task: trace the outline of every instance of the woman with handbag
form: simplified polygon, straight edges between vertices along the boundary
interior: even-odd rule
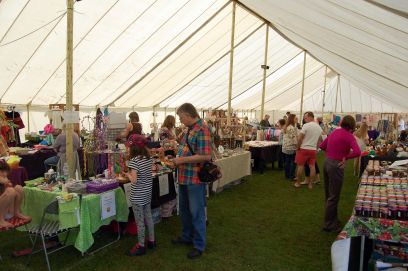
[[[193,245],[193,249],[186,255],[190,259],[194,259],[201,256],[206,246],[206,230],[205,199],[204,195],[207,184],[201,181],[203,170],[208,164],[207,162],[211,160],[211,148],[210,131],[207,125],[200,117],[195,107],[189,103],[185,103],[178,108],[177,113],[181,123],[188,127],[187,132],[180,142],[178,153],[178,157],[173,160],[174,164],[178,169],[179,199],[179,206],[182,225],[182,235],[171,242],[176,245]]]

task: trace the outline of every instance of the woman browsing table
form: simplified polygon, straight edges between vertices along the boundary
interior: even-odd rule
[[[337,214],[338,204],[343,183],[344,175],[344,170],[347,160],[360,156],[361,152],[353,133],[356,125],[355,119],[352,116],[348,115],[343,118],[341,124],[341,128],[335,130],[321,143],[320,148],[326,152],[326,159],[324,165],[324,174],[325,196],[326,202],[324,223],[323,230],[329,232],[338,232],[342,229]]]

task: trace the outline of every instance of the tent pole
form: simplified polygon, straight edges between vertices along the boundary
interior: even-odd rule
[[[231,40],[230,59],[229,80],[228,102],[228,104],[227,125],[231,125],[231,115],[232,111],[231,106],[232,90],[233,72],[234,49],[235,31],[235,25],[236,7],[236,3],[234,0],[232,7],[232,15],[231,36]]]
[[[27,116],[28,128],[28,132],[31,132],[30,127],[30,104],[27,104]]]
[[[304,51],[304,55],[303,68],[302,82],[301,93],[301,98],[300,109],[300,113],[299,117],[302,118],[303,118],[303,104],[304,92],[305,78],[306,62],[306,51]]]
[[[337,80],[337,86],[336,93],[335,104],[335,108],[334,113],[337,113],[337,104],[338,100],[337,102],[338,98],[339,86],[340,75],[338,73]]]
[[[321,114],[323,119],[324,115],[324,111],[325,101],[326,88],[327,72],[327,64],[325,67],[324,83],[323,95],[322,106],[322,112]]]
[[[340,74],[338,79],[339,83],[339,95],[340,99],[341,113],[343,113],[342,100],[342,93],[341,89]]]
[[[266,86],[266,78],[267,70],[269,67],[267,66],[268,58],[268,51],[269,33],[269,27],[266,23],[266,33],[265,44],[264,61],[264,65],[260,66],[263,70],[263,77],[262,90],[261,109],[261,113],[260,120],[262,120],[264,115],[265,94]]]
[[[156,106],[153,106],[153,124],[156,125],[156,120],[157,122],[156,117]]]
[[[66,69],[66,111],[72,112],[73,106],[73,25],[74,15],[73,10],[74,0],[67,0],[67,34]],[[74,163],[73,140],[73,123],[66,124],[66,157],[68,165],[69,171],[69,177],[72,178],[74,177]]]

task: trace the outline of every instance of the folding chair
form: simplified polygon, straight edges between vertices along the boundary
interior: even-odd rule
[[[29,232],[31,235],[35,235],[34,241],[33,243],[32,252],[29,256],[28,265],[30,264],[32,254],[39,253],[42,249],[44,252],[47,265],[49,271],[51,271],[48,255],[67,247],[66,243],[68,239],[71,228],[64,229],[60,229],[59,226],[60,226],[58,221],[46,221],[45,219],[46,215],[59,215],[59,208],[58,201],[54,200],[45,208],[42,216],[40,224],[35,226],[29,227]],[[52,250],[53,251],[48,251],[46,245],[46,240],[55,237],[64,232],[68,233],[67,234],[63,246],[57,248]],[[37,240],[40,235],[42,242],[43,248],[36,251],[34,251]]]

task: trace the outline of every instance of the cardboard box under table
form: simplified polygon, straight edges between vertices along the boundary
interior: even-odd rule
[[[60,224],[60,228],[75,227],[80,222],[79,226],[74,238],[70,238],[70,242],[73,241],[76,249],[83,253],[88,251],[94,242],[93,234],[102,226],[110,224],[114,220],[121,222],[127,222],[129,211],[124,193],[120,187],[115,189],[101,194],[91,194],[83,195],[81,201],[77,198],[72,202],[67,202],[59,206],[60,212],[58,217],[50,218],[58,220]],[[54,192],[42,190],[36,187],[30,187],[26,185],[24,188],[25,195],[25,199],[22,212],[32,217],[32,222],[39,225],[44,208],[58,196],[66,194],[62,192]],[[114,193],[116,212],[113,216],[102,219],[101,198],[105,194],[112,191]]]

